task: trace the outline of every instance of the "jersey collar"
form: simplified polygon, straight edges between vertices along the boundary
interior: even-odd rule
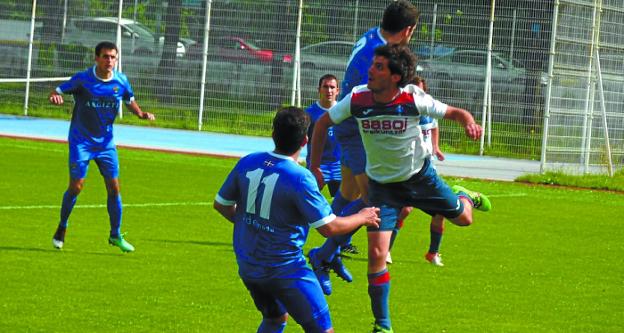
[[[290,156],[279,154],[271,151],[267,153],[274,157],[282,159],[294,161],[294,159]]]
[[[106,79],[100,78],[97,74],[96,70],[96,66],[95,65],[92,67],[92,71],[95,78],[103,82],[107,82],[112,81],[115,75],[115,74],[114,70],[110,79]]]

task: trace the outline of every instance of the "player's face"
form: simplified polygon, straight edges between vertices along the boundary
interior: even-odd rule
[[[114,49],[101,49],[100,54],[95,57],[96,66],[99,72],[104,72],[108,73],[112,72],[116,64],[117,60],[117,51]]]
[[[381,93],[396,87],[396,83],[399,81],[400,77],[396,74],[392,74],[388,66],[388,59],[382,56],[375,56],[372,64],[368,71],[368,78],[367,87],[374,93]]]
[[[332,102],[336,101],[338,92],[339,90],[338,85],[336,80],[332,79],[323,80],[319,89],[319,98],[321,102]]]

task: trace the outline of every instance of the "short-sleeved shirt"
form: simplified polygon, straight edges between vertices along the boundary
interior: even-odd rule
[[[373,94],[364,84],[353,89],[351,93],[329,110],[329,115],[332,121],[337,124],[352,116],[356,119],[366,152],[366,174],[372,179],[380,183],[388,183],[405,181],[422,169],[425,158],[429,158],[430,154],[423,140],[422,132],[419,125],[421,116],[429,116],[436,118],[443,118],[446,112],[447,105],[435,99],[416,86],[410,85],[400,89],[399,93],[394,100],[386,104],[380,104],[373,101]]]
[[[101,149],[113,147],[113,124],[116,118],[122,100],[129,104],[134,100],[134,94],[130,84],[125,74],[114,70],[111,79],[105,80],[96,76],[95,66],[82,72],[76,73],[70,80],[63,83],[55,89],[60,94],[73,94],[75,103],[70,126],[68,140],[70,144],[84,144]]]
[[[217,194],[216,201],[224,205],[236,205],[233,243],[241,277],[255,279],[268,278],[292,271],[292,268],[307,265],[302,249],[308,235],[309,227],[316,228],[331,222],[336,218],[326,200],[319,191],[316,181],[311,172],[289,157],[271,152],[262,152],[248,155],[242,158],[233,169]]]
[[[354,45],[347,66],[344,78],[341,84],[341,95],[339,99],[342,99],[351,92],[353,88],[359,85],[366,84],[368,79],[368,70],[373,63],[374,51],[377,47],[386,45],[387,41],[382,37],[380,27],[373,27],[360,37],[360,39]],[[354,118],[346,119],[346,120],[334,127],[337,138],[341,143],[346,140],[361,140],[358,134],[357,124]]]
[[[321,165],[325,165],[340,162],[340,149],[335,137],[333,125],[328,128],[327,136],[321,157]],[[316,121],[328,110],[320,105],[319,102],[315,102],[307,108],[305,110],[309,115],[311,119],[311,124],[308,131],[308,137],[311,138]],[[309,168],[311,155],[311,142],[308,140],[306,162],[306,163]]]

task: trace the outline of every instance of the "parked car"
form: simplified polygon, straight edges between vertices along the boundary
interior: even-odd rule
[[[226,36],[222,37],[211,38],[208,43],[208,53],[210,60],[250,64],[271,64],[275,57],[281,57],[281,62],[290,63],[291,59],[289,55],[280,55],[276,52],[272,50],[260,47],[251,40],[236,36]],[[197,43],[191,50],[192,59],[201,59],[202,45]]]
[[[419,74],[428,80],[429,86],[433,93],[441,98],[450,98],[452,102],[463,101],[470,101],[472,105],[482,103],[486,75],[487,57],[487,51],[477,50],[454,50],[453,52],[441,57],[420,61],[418,65]],[[525,68],[515,60],[510,61],[497,53],[492,53],[492,96],[495,101],[505,101],[510,102],[523,94],[525,90],[525,83],[527,79],[527,74]]]
[[[338,41],[327,41],[305,46],[301,48],[301,67],[304,69],[313,69],[332,73],[336,75],[343,75],[345,71],[353,46],[354,42]]]
[[[103,40],[116,41],[117,25],[118,19],[114,17],[95,17],[91,18],[74,19],[69,22],[65,36],[64,43],[77,44],[89,47],[94,47],[99,42]],[[121,49],[135,55],[153,55],[158,56],[162,53],[164,42],[164,36],[157,38],[154,32],[144,25],[133,20],[121,18]],[[177,44],[176,54],[179,58],[184,56],[188,48],[196,43],[193,39],[181,38]]]

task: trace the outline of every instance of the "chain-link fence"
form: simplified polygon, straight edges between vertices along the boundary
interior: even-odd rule
[[[0,112],[41,116],[59,116],[59,109],[48,106],[46,95],[60,80],[93,64],[93,46],[102,40],[117,41],[121,49],[121,68],[129,77],[140,105],[158,115],[157,125],[233,133],[269,135],[273,111],[281,104],[309,104],[316,98],[318,78],[327,72],[342,77],[354,42],[367,30],[379,24],[383,10],[391,0],[352,0],[339,2],[328,0],[176,0],[164,2],[139,0],[42,0],[29,2],[6,0],[0,3],[0,48],[4,56],[0,64]],[[442,122],[441,146],[446,150],[530,159],[541,159],[545,168],[558,168],[563,163],[574,163],[577,169],[588,170],[593,166],[624,165],[624,50],[624,6],[621,0],[520,0],[514,1],[440,0],[415,2],[421,11],[420,22],[409,46],[419,57],[419,74],[427,79],[432,95],[451,104],[468,109],[487,130],[483,143],[468,142],[455,124]]]

